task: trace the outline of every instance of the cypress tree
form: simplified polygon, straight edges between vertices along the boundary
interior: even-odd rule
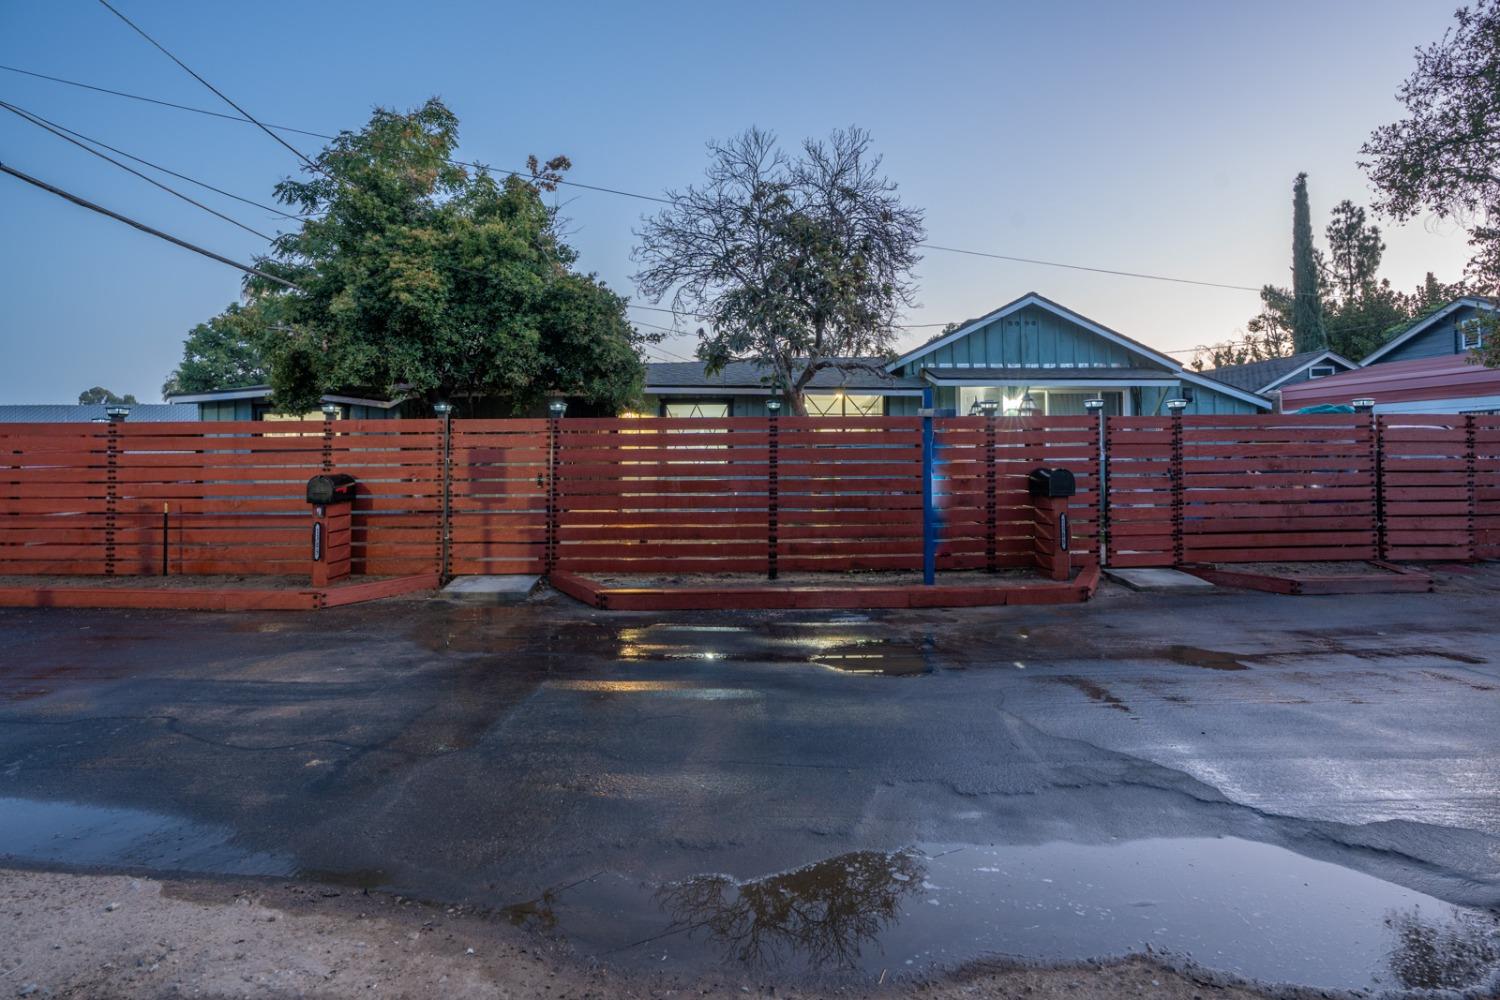
[[[1326,348],[1328,344],[1326,332],[1323,325],[1318,284],[1318,266],[1315,257],[1306,181],[1308,176],[1304,172],[1298,174],[1294,183],[1293,252],[1293,299],[1291,320],[1294,353]]]

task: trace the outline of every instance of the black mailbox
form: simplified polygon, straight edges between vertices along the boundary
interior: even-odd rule
[[[306,485],[306,500],[309,504],[319,506],[347,503],[352,503],[355,495],[356,478],[347,474],[324,474],[311,477]]]
[[[1076,490],[1075,481],[1072,471],[1062,468],[1039,468],[1032,471],[1028,477],[1029,491],[1031,496],[1062,498],[1075,496]]]

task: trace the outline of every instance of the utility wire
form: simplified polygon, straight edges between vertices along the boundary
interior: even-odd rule
[[[926,243],[918,245],[924,249],[948,253],[1138,279],[1259,293],[1260,287],[1088,266]],[[183,110],[228,119],[248,122],[268,131],[275,129],[326,139],[334,139],[331,135],[283,126],[268,126],[248,116],[242,118],[65,79],[0,64],[1,69],[55,82],[131,99],[139,100]],[[677,204],[674,199],[563,179],[557,182],[562,185],[667,205]],[[490,170],[494,168],[472,161],[449,160],[455,165]],[[522,171],[500,170],[496,172],[512,176],[529,176]],[[914,326],[942,326],[947,324],[914,324]]]
[[[304,291],[300,287],[279,277],[241,263],[144,224],[47,183],[0,162],[0,171],[82,207],[124,223],[138,230],[245,272],[274,282],[295,291]]]
[[[66,134],[62,131],[41,119],[34,117],[13,105],[0,100],[0,107],[90,153],[174,196],[268,242],[272,242],[274,237],[261,232],[178,191]]]
[[[130,153],[52,121],[24,108],[1,101],[0,105],[43,123],[74,137],[156,170],[243,203],[295,221],[300,221],[305,218],[233,193]]]
[[[256,119],[238,104],[192,69],[112,5],[106,0],[99,0],[100,4],[112,13],[148,42],[209,90],[272,138],[295,155],[310,168],[327,176],[326,172],[300,151],[267,126]]]

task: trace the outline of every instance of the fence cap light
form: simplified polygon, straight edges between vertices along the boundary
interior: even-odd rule
[[[1165,404],[1168,409],[1174,412],[1179,412],[1186,408],[1188,404],[1188,399],[1178,397],[1166,400]]]
[[[323,403],[321,407],[321,412],[327,417],[331,418],[336,416],[339,411],[338,405],[333,403]]]
[[[1101,397],[1092,397],[1084,400],[1083,405],[1085,409],[1091,412],[1102,410],[1105,406],[1105,400]]]
[[[1353,399],[1351,404],[1356,411],[1368,411],[1373,410],[1375,403],[1374,398],[1364,397]]]
[[[548,407],[549,413],[554,417],[560,418],[566,412],[567,404],[565,400],[555,399],[549,402]]]
[[[127,417],[131,410],[130,406],[117,404],[106,405],[105,412],[106,417],[112,420],[122,420]]]
[[[448,402],[437,402],[433,404],[434,412],[440,416],[448,416],[453,411],[453,405]]]
[[[990,399],[983,399],[978,401],[979,410],[986,416],[994,416],[997,412],[999,403],[998,400]]]
[[[773,414],[777,413],[782,407],[782,401],[778,398],[773,397],[768,399],[765,404],[767,410]]]

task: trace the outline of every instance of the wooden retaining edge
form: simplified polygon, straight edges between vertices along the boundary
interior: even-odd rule
[[[616,611],[719,610],[849,610],[1061,604],[1086,602],[1098,588],[1099,566],[1089,565],[1073,580],[1062,583],[1043,582],[1031,584],[983,586],[905,586],[775,587],[737,586],[713,590],[705,588],[608,588],[577,574],[557,571],[548,576],[549,583],[560,592],[598,609]]]
[[[1215,584],[1293,596],[1388,593],[1416,593],[1431,592],[1434,588],[1433,578],[1428,574],[1406,567],[1378,560],[1369,563],[1382,571],[1366,576],[1309,575],[1295,576],[1226,569],[1213,565],[1185,565],[1180,567],[1183,571]]]
[[[47,607],[119,609],[227,611],[278,610],[307,611],[370,601],[392,596],[437,588],[438,575],[429,573],[325,589],[281,590],[240,588],[236,589],[198,589],[62,588],[36,588],[16,587],[0,588],[0,607],[40,608]]]

